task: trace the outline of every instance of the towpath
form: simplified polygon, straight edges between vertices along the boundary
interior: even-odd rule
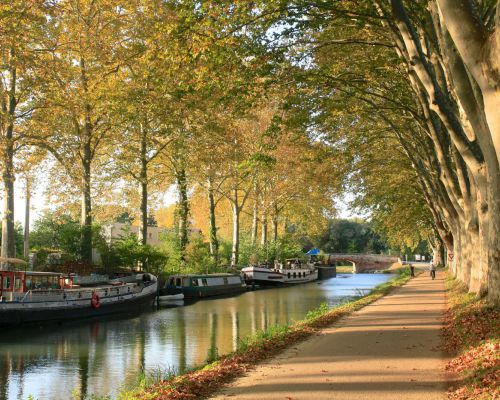
[[[290,349],[256,368],[224,389],[212,399],[303,400],[333,399],[379,400],[430,400],[446,398],[446,377],[443,371],[446,358],[439,348],[441,342],[440,333],[446,302],[443,275],[440,271],[433,282],[426,271],[402,287]]]

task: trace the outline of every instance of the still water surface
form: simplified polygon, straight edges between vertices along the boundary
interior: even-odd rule
[[[152,311],[133,318],[119,318],[82,321],[61,326],[31,327],[0,332],[0,400],[25,400],[30,395],[39,400],[57,400],[80,399],[91,394],[114,396],[122,386],[133,385],[142,370],[170,369],[181,370],[201,364],[209,357],[230,352],[235,349],[239,340],[255,332],[276,324],[283,324],[302,319],[311,310],[326,302],[332,307],[361,294],[369,292],[373,287],[390,279],[392,274],[370,274],[340,275],[336,278],[287,288],[280,288],[249,292],[230,298],[221,298],[199,301],[193,304]]]

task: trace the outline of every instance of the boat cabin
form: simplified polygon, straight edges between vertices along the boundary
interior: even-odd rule
[[[196,298],[220,295],[225,295],[239,293],[245,290],[240,275],[229,274],[219,273],[221,274],[183,275],[175,275],[170,277],[167,281],[165,286],[161,292],[161,295],[175,295],[180,293],[184,293],[184,298]]]
[[[296,258],[292,258],[290,259],[286,259],[285,262],[285,268],[290,269],[297,269],[302,267],[302,263],[301,263],[300,259]]]
[[[43,290],[52,290],[73,288],[73,277],[62,274],[63,273],[26,271],[0,271],[0,299],[4,300],[11,301],[20,294],[30,291]]]
[[[211,274],[209,275],[177,275],[170,277],[167,282],[167,286],[172,287],[180,288],[187,287],[203,287],[212,286],[237,285],[243,284],[239,275],[221,274]]]

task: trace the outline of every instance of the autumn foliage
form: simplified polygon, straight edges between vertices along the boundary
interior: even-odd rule
[[[455,356],[446,366],[447,371],[456,374],[456,384],[449,388],[448,397],[454,400],[481,399],[494,399],[500,397],[500,359],[499,355],[500,343],[500,310],[491,307],[483,300],[478,300],[467,292],[464,286],[456,281],[449,278],[447,282],[449,291],[449,301],[450,307],[446,314],[444,336],[445,350]]]

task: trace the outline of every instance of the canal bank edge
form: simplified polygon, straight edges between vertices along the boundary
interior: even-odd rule
[[[118,400],[200,399],[209,397],[226,384],[237,378],[256,364],[272,357],[295,344],[307,338],[344,317],[372,303],[408,282],[411,278],[408,269],[404,268],[397,271],[398,276],[391,280],[374,288],[369,294],[360,298],[331,309],[324,304],[317,309],[309,312],[304,320],[295,323],[288,326],[278,325],[271,327],[265,331],[260,331],[240,342],[235,352],[227,354],[178,376],[173,376],[150,385],[139,384],[137,388],[121,392],[118,396]],[[149,380],[144,378],[143,382]]]

